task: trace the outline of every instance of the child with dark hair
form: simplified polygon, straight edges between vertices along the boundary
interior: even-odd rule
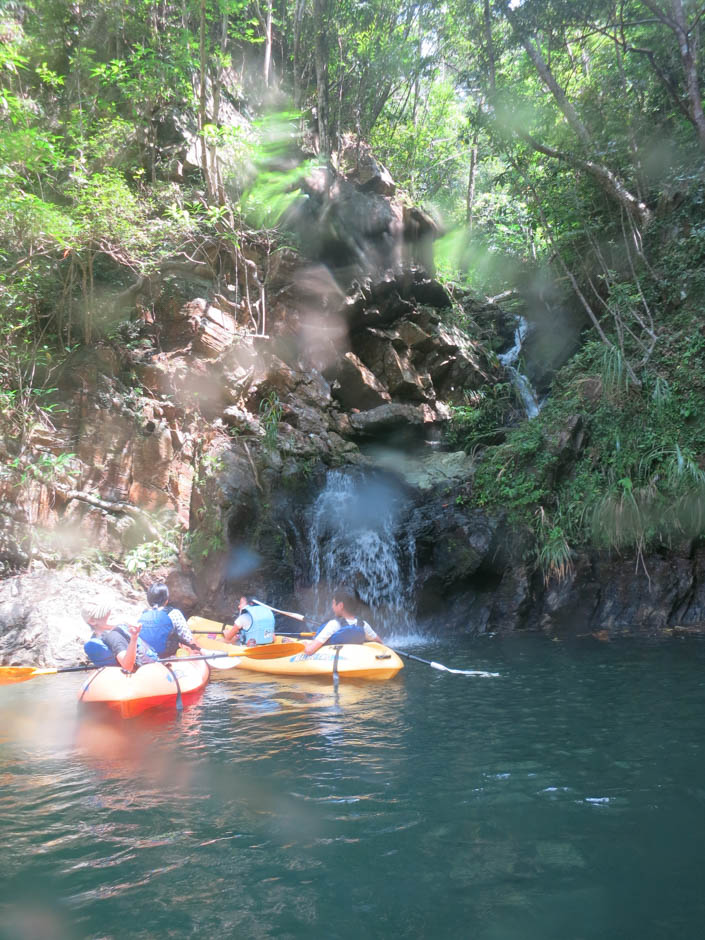
[[[150,606],[142,614],[139,619],[142,629],[142,638],[162,656],[171,656],[175,654],[179,646],[184,646],[199,654],[202,650],[195,641],[182,612],[176,608],[168,606],[169,592],[167,585],[161,582],[151,584],[147,591],[147,600]]]
[[[334,645],[341,644],[362,644],[366,642],[382,642],[380,638],[366,621],[360,618],[357,614],[360,603],[358,595],[343,585],[334,590],[332,604],[333,618],[326,623],[316,634],[313,639],[305,644],[304,651],[306,655],[312,655],[322,646],[326,644]]]

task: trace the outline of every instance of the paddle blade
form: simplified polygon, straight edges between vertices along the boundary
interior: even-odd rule
[[[489,672],[478,670],[465,670],[453,668],[450,668],[442,664],[430,660],[429,664],[432,668],[449,673],[479,677],[499,677],[500,673]]]
[[[211,669],[220,670],[231,670],[237,667],[240,663],[240,657],[207,657],[206,659]]]
[[[19,667],[5,666],[0,668],[0,685],[12,684],[26,681],[44,675],[56,674],[58,669],[39,669],[35,667]]]

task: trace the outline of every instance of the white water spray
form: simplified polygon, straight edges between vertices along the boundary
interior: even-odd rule
[[[385,635],[407,629],[412,621],[412,588],[415,576],[415,542],[412,534],[402,525],[405,507],[404,494],[389,481],[362,474],[351,474],[336,470],[328,474],[326,485],[313,506],[309,540],[309,558],[311,579],[315,589],[314,601],[319,613],[326,611],[330,603],[332,591],[337,584],[343,584],[355,589],[373,613],[373,626]]]
[[[528,418],[531,419],[537,416],[541,407],[536,395],[527,377],[518,371],[515,365],[521,353],[522,346],[528,331],[528,322],[522,317],[517,317],[517,326],[514,336],[514,345],[507,351],[497,357],[507,370],[521,400]]]

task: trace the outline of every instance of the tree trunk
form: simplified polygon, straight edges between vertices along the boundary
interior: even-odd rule
[[[466,222],[469,230],[472,231],[473,225],[473,217],[477,170],[478,162],[478,142],[479,130],[475,129],[471,146],[470,163],[466,203]]]
[[[206,0],[200,0],[199,52],[200,56],[199,81],[200,85],[199,104],[199,128],[201,136],[201,167],[209,203],[213,195],[210,178],[208,154],[208,149],[205,134],[205,128],[207,121],[207,86],[206,82],[207,74],[206,35]]]
[[[319,147],[320,156],[328,157],[330,153],[329,86],[328,65],[329,49],[328,26],[328,0],[316,0],[315,9],[317,28],[315,52],[315,65],[316,71]]]
[[[671,0],[675,26],[674,30],[678,43],[685,80],[686,91],[689,107],[696,130],[701,149],[705,152],[705,115],[703,111],[702,99],[699,85],[697,55],[697,25],[690,31],[681,0]]]
[[[213,123],[218,127],[220,122],[220,105],[223,81],[223,65],[226,55],[227,47],[229,14],[225,11],[221,23],[220,59],[216,75],[213,81]],[[219,165],[217,151],[217,146],[214,142],[208,147],[210,157],[211,185],[214,195],[217,199],[218,205],[222,206],[226,205],[226,197]]]
[[[494,50],[492,35],[491,20],[490,0],[484,0],[484,23],[485,39],[487,51],[487,59],[490,89],[490,94],[494,96],[496,89],[496,72]]]
[[[263,75],[265,88],[269,88],[271,81],[272,42],[273,0],[268,0],[267,5],[265,23],[265,50],[263,70]]]
[[[294,16],[293,27],[293,64],[294,104],[297,109],[303,106],[301,81],[303,72],[301,60],[302,31],[307,0],[297,0]]]
[[[593,159],[558,151],[553,148],[541,144],[528,133],[514,130],[516,134],[529,142],[538,151],[569,163],[584,170],[594,178],[608,196],[626,209],[643,224],[647,223],[651,216],[649,209],[638,197],[633,195],[622,180],[608,167]],[[551,92],[560,110],[568,123],[580,140],[584,149],[588,154],[595,151],[592,138],[587,128],[560,86],[543,56],[537,43],[523,31],[514,13],[503,0],[502,9],[518,40],[525,49],[537,72],[546,86]]]
[[[504,12],[517,38],[527,53],[541,79],[552,94],[559,108],[569,124],[588,151],[594,150],[592,139],[586,127],[568,99],[552,72],[541,52],[538,43],[525,33],[519,25],[515,16],[508,6],[504,6]]]
[[[652,214],[648,207],[628,190],[621,180],[608,168],[592,160],[581,158],[576,155],[562,152],[541,143],[527,133],[516,132],[518,136],[528,142],[533,148],[547,156],[560,160],[586,172],[595,179],[607,196],[624,208],[644,226],[651,220]]]

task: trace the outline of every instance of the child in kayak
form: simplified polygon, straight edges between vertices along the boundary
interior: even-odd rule
[[[142,638],[162,657],[174,655],[181,645],[199,654],[202,652],[187,625],[186,619],[181,611],[168,605],[169,591],[166,584],[160,582],[150,585],[147,591],[147,600],[149,607],[140,615],[139,622],[142,628]]]
[[[92,636],[84,645],[84,650],[92,662],[98,666],[121,666],[126,672],[133,672],[138,666],[155,661],[158,657],[157,653],[140,638],[141,624],[111,624],[112,609],[107,603],[99,600],[87,604],[82,608],[81,615],[92,630]]]
[[[274,642],[275,630],[274,615],[268,607],[255,603],[250,595],[243,594],[240,598],[238,604],[238,615],[233,625],[226,627],[223,631],[224,639],[229,642],[236,642],[249,646],[268,644]]]
[[[319,648],[326,644],[360,644],[372,641],[383,642],[366,621],[357,616],[356,612],[359,607],[359,600],[353,592],[344,587],[340,587],[335,590],[332,601],[333,619],[329,620],[304,647],[304,653],[309,656],[316,652]]]

